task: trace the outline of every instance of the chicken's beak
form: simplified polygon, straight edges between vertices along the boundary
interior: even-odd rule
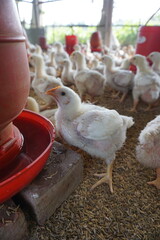
[[[55,96],[55,91],[60,88],[61,88],[61,86],[57,86],[57,87],[51,89],[45,92],[45,94]]]

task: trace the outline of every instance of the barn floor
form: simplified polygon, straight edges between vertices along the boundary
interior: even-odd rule
[[[117,153],[113,173],[113,183],[114,193],[111,194],[107,185],[102,185],[90,192],[90,187],[98,180],[93,174],[97,172],[104,172],[106,166],[102,160],[91,158],[88,154],[81,152],[84,159],[84,177],[83,181],[64,203],[60,206],[50,218],[43,226],[39,226],[31,220],[30,222],[31,236],[31,240],[104,240],[160,240],[160,205],[159,201],[160,197],[160,191],[153,186],[148,185],[147,182],[155,178],[155,170],[145,168],[138,163],[135,158],[135,149],[140,131],[144,128],[147,123],[160,113],[160,107],[147,113],[143,109],[147,106],[141,102],[136,113],[132,113],[128,111],[132,105],[132,99],[129,95],[124,104],[120,104],[118,99],[111,99],[110,93],[107,89],[102,97],[98,99],[98,104],[117,111],[122,114],[134,117],[135,125],[127,131],[127,139],[122,149]]]

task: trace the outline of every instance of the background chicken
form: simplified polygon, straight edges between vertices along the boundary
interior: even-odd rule
[[[28,95],[26,104],[24,108],[31,111],[35,112],[45,117],[50,120],[54,125],[55,123],[55,114],[57,110],[57,108],[53,109],[49,109],[42,111],[40,111],[38,102],[36,100],[34,97],[29,96]]]
[[[74,51],[76,52],[73,52],[71,58],[72,56],[73,61],[75,61],[76,65],[75,84],[78,90],[80,96],[83,101],[87,93],[91,98],[91,101],[93,101],[94,97],[97,96],[101,95],[103,93],[105,86],[105,80],[104,76],[100,73],[94,70],[87,68],[85,58],[83,54],[77,51],[78,52]]]
[[[27,99],[25,107],[25,109],[27,109],[34,112],[39,113],[39,105],[37,101],[35,100],[37,99],[32,98],[34,97],[28,96]]]
[[[160,115],[158,116],[147,124],[146,126],[141,132],[139,136],[139,142],[137,147],[136,148],[136,157],[139,162],[145,166],[148,167],[156,169],[157,173],[157,177],[156,180],[147,183],[154,185],[159,189],[160,189]]]
[[[75,73],[75,70],[72,69],[72,62],[68,59],[66,59],[62,61],[63,69],[61,75],[61,79],[64,85],[69,86],[75,85],[74,77]]]
[[[130,89],[131,90],[133,86],[134,73],[128,70],[121,69],[115,66],[114,58],[108,55],[104,55],[102,58],[102,62],[104,63],[105,67],[104,73],[106,78],[106,84],[110,87],[118,92],[116,96],[120,95],[119,94],[119,93],[123,93],[122,98],[121,96],[120,102],[123,102],[127,95]]]
[[[134,79],[134,85],[132,93],[133,97],[133,106],[131,110],[132,111],[136,111],[137,106],[139,102],[139,98],[140,98],[149,105],[147,109],[145,110],[150,110],[151,108],[156,102],[159,98],[160,94],[160,76],[151,69],[145,57],[139,54],[136,54],[131,60],[132,64],[136,65],[137,69],[137,72]]]
[[[68,54],[64,49],[63,44],[60,42],[56,42],[54,45],[55,51],[55,55],[54,55],[57,67],[57,75],[60,76],[61,76],[61,74],[63,67],[61,63],[64,59],[69,59],[69,55]]]
[[[46,95],[45,92],[46,91],[51,88],[62,84],[61,79],[57,78],[53,76],[48,75],[45,70],[45,66],[44,61],[42,56],[37,54],[35,54],[31,56],[31,60],[35,66],[35,76],[31,84],[32,87],[37,96],[44,100],[46,104],[42,107],[41,106],[40,110],[43,110],[51,106],[53,102],[51,97]]]
[[[69,144],[77,147],[85,151],[94,157],[98,157],[104,160],[108,166],[107,169],[107,173],[96,175],[102,177],[97,183],[92,186],[92,189],[99,185],[103,183],[109,183],[110,191],[113,192],[112,181],[112,172],[113,164],[115,157],[116,151],[120,149],[125,141],[126,137],[126,130],[131,127],[134,123],[132,117],[129,117],[121,115],[116,111],[107,109],[103,107],[98,106],[86,103],[82,103],[80,98],[74,91],[67,87],[62,87],[60,86],[50,90],[46,93],[53,97],[57,103],[58,109],[55,115],[56,123],[56,129],[59,135]]]
[[[159,75],[160,75],[160,52],[151,52],[148,56],[147,58],[152,61],[152,66],[151,66],[154,71]]]

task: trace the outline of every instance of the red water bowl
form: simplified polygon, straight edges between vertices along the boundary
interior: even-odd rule
[[[32,112],[25,109],[14,121],[14,125],[19,129],[24,138],[24,143],[21,151],[11,164],[2,170],[0,170],[0,203],[2,203],[10,198],[21,190],[31,182],[39,173],[42,169],[48,158],[50,154],[52,146],[55,136],[55,130],[53,124],[47,119],[38,114]]]

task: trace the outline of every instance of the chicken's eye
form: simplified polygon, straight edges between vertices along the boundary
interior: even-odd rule
[[[65,92],[61,92],[61,95],[64,96],[65,94]]]

